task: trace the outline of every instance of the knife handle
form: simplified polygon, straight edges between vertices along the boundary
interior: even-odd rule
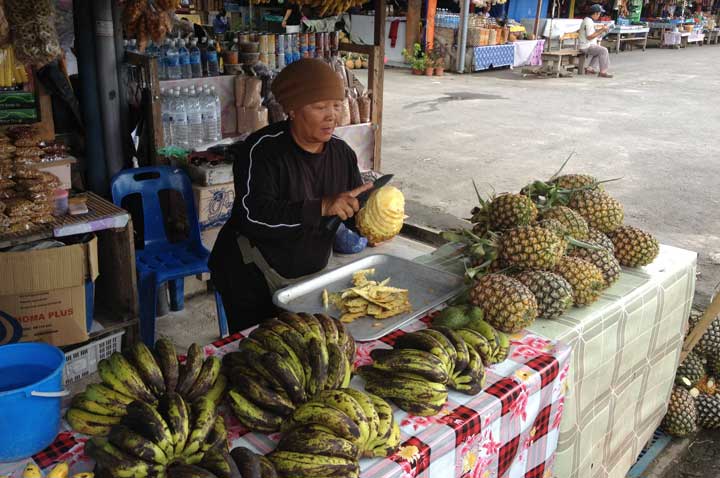
[[[325,223],[325,229],[330,232],[334,232],[340,225],[342,221],[339,216],[331,216]]]

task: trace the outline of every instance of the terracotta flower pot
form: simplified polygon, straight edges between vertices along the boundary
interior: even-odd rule
[[[414,69],[412,71],[413,75],[422,75],[423,73],[423,71],[422,70]]]
[[[432,76],[433,74],[433,68],[431,67],[427,67],[424,72],[426,76]]]
[[[444,76],[444,67],[435,67],[434,70],[434,75],[437,76]]]

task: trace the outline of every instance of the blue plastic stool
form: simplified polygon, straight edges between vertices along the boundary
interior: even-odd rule
[[[210,272],[208,266],[209,251],[202,245],[197,213],[194,202],[190,180],[183,171],[167,166],[160,166],[123,170],[114,176],[111,185],[113,202],[121,208],[123,199],[132,194],[140,194],[142,201],[144,232],[144,249],[136,251],[136,263],[140,308],[140,332],[142,340],[149,346],[154,346],[155,337],[157,289],[163,283],[168,282],[171,299],[171,310],[182,310],[184,303],[184,277]],[[185,241],[169,243],[165,232],[163,214],[160,205],[159,193],[164,190],[176,191],[182,195],[189,227],[189,236]],[[216,290],[215,295],[220,337],[228,336],[228,325],[220,294]]]

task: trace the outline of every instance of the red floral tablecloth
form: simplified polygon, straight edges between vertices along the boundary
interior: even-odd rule
[[[485,390],[474,397],[450,391],[448,403],[439,415],[432,417],[416,417],[396,408],[394,417],[401,424],[402,444],[398,451],[387,459],[361,459],[362,476],[366,478],[455,477],[502,478],[551,478],[566,390],[571,349],[565,345],[523,332],[512,337],[508,360],[487,369],[487,382]],[[62,430],[54,444],[32,458],[45,471],[58,461],[68,461],[74,472],[89,470],[93,465],[82,453],[87,437],[73,433],[64,421]],[[280,435],[249,433],[231,414],[225,413],[231,447],[247,446],[261,453],[267,453],[275,447]],[[370,352],[375,348],[391,348],[397,338],[405,333],[427,327],[429,319],[425,317],[376,341],[357,343],[356,366],[371,363]],[[252,329],[206,346],[205,354],[221,356],[237,349],[238,344]],[[15,473],[18,478],[25,463],[0,464],[0,475]],[[355,376],[352,387],[362,388],[363,380]]]

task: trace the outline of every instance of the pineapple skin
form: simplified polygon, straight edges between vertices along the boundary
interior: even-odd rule
[[[605,288],[605,282],[601,271],[594,265],[589,262],[579,258],[566,256],[562,258],[553,272],[563,277],[573,287],[573,295],[574,305],[580,307],[590,305],[599,299],[601,293]]]
[[[648,265],[653,262],[659,253],[659,243],[652,235],[633,226],[626,225],[618,228],[608,234],[615,247],[615,254],[622,266],[633,267],[639,267]]]
[[[676,437],[684,437],[696,431],[697,414],[695,400],[688,391],[680,387],[674,387],[670,399],[668,406],[668,410],[662,422],[661,427],[669,434]]]
[[[621,269],[619,261],[610,251],[604,250],[596,250],[580,248],[574,248],[569,255],[575,257],[586,260],[596,266],[601,271],[607,287],[612,286],[620,277]]]
[[[500,258],[511,265],[524,269],[552,269],[564,254],[566,245],[560,236],[548,229],[538,226],[523,226],[506,231],[500,239]]]
[[[616,200],[603,190],[597,189],[592,190],[583,190],[575,192],[571,195],[567,206],[576,211],[587,221],[588,225],[605,233],[612,231],[622,225],[624,218],[624,213],[623,206]]]
[[[528,225],[534,222],[539,214],[536,206],[529,197],[520,194],[506,193],[493,198],[489,205],[489,212],[488,217],[491,230],[496,231],[500,231],[520,226]]]
[[[542,271],[524,271],[515,275],[514,278],[518,280],[526,286],[535,296],[538,306],[538,318],[553,320],[558,318],[573,305],[573,289],[565,279],[558,275],[550,272]]]
[[[470,291],[470,302],[479,307],[485,312],[485,320],[496,329],[506,333],[515,333],[532,324],[537,316],[538,312],[537,302],[532,292],[520,282],[508,276],[500,274],[488,274],[477,280]]]

